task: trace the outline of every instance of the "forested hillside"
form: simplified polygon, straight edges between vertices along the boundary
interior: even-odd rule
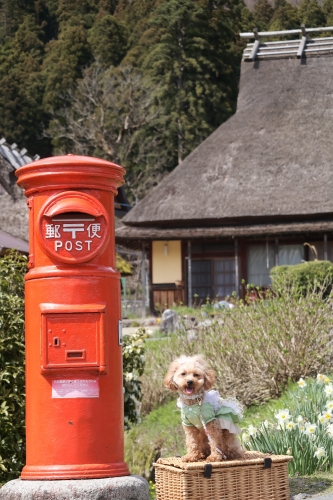
[[[242,0],[0,0],[0,136],[43,157],[68,152],[98,156],[121,164],[127,168],[127,192],[131,199],[140,198],[168,172],[235,111],[238,88],[239,68],[243,45],[237,33],[257,27],[261,30],[296,28],[302,23],[312,27],[333,24],[333,0],[326,0],[320,5],[314,0],[302,0],[297,8],[284,0],[276,0],[273,8],[267,0],[258,0],[251,12]]]

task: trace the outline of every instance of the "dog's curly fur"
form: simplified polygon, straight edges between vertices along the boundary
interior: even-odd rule
[[[181,458],[186,462],[193,462],[204,459],[210,462],[221,461],[222,459],[221,455],[215,448],[221,449],[228,459],[243,458],[244,452],[236,435],[231,433],[226,429],[221,428],[219,420],[215,419],[205,424],[213,442],[213,449],[211,449],[203,426],[199,429],[194,426],[183,426],[186,438],[187,454]],[[192,357],[182,356],[172,362],[164,379],[164,386],[173,391],[178,392],[183,403],[189,405],[196,403],[195,399],[188,399],[182,398],[182,395],[200,395],[209,390],[215,382],[215,372],[210,367],[202,355],[197,355]]]

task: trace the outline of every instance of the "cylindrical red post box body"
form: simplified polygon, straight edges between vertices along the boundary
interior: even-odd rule
[[[20,479],[61,479],[98,478],[128,475],[129,471],[123,457],[123,402],[120,285],[115,263],[114,216],[114,196],[123,181],[124,168],[106,161],[87,157],[69,155],[40,160],[17,170],[18,184],[25,189],[30,215],[30,240],[29,271],[26,276],[26,414],[27,460]]]

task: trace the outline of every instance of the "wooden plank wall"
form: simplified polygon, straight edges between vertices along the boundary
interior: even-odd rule
[[[154,309],[163,310],[182,303],[184,304],[184,288],[175,288],[173,289],[164,289],[153,290],[153,303]],[[160,306],[156,307],[156,305],[157,304]]]

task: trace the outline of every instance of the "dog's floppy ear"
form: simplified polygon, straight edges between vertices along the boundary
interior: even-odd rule
[[[195,357],[192,358],[200,365],[204,372],[205,381],[204,384],[204,388],[205,390],[209,390],[214,384],[216,379],[216,375],[214,370],[210,368],[208,364],[204,358],[201,354],[193,356]]]
[[[214,370],[210,368],[208,368],[204,370],[205,377],[204,388],[205,390],[209,390],[214,384],[216,379],[216,375]]]
[[[175,373],[179,366],[179,362],[178,359],[177,359],[170,364],[167,374],[166,374],[163,382],[165,387],[172,391],[177,391],[178,387],[175,383],[173,379]]]

